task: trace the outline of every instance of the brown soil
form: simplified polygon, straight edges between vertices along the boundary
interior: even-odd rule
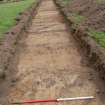
[[[86,59],[84,59],[82,55],[79,51],[79,49],[75,41],[70,33],[68,28],[67,28],[63,18],[62,17],[59,13],[55,5],[52,0],[42,0],[42,2],[40,6],[37,14],[33,20],[32,26],[31,26],[26,35],[23,35],[19,43],[19,45],[16,53],[10,65],[9,69],[11,70],[11,74],[12,74],[10,78],[12,77],[11,84],[9,80],[9,82],[3,84],[0,91],[3,94],[0,94],[1,103],[3,103],[8,102],[4,105],[9,105],[8,101],[10,102],[27,99],[45,99],[50,98],[65,97],[86,96],[91,95],[95,96],[95,99],[91,100],[87,100],[68,102],[56,103],[52,103],[50,104],[53,105],[62,105],[104,105],[104,89],[100,79],[99,78],[96,72],[90,67],[86,65]],[[44,104],[49,105],[50,103],[46,103]]]
[[[81,15],[85,17],[85,21],[81,23],[81,25],[83,28],[87,28],[90,27],[96,29],[96,30],[105,32],[105,1],[103,0],[71,0],[73,1],[69,0],[71,1],[67,4],[68,5],[63,7],[68,11],[70,12],[68,13],[75,13]],[[60,1],[65,1],[63,0],[57,0]]]

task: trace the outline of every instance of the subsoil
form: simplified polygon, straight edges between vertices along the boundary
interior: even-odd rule
[[[104,99],[105,95],[105,89],[102,81],[99,77],[98,74],[91,66],[87,65],[87,60],[80,51],[80,47],[79,49],[77,42],[74,39],[64,20],[64,18],[60,14],[56,6],[53,1],[54,0],[42,0],[42,1],[37,12],[37,14],[34,18],[31,26],[25,34],[21,35],[21,40],[17,43],[19,43],[17,49],[17,50],[9,65],[9,68],[10,72],[7,77],[6,79],[10,81],[3,82],[0,89],[0,102],[4,105],[12,105],[11,102],[19,101],[27,99],[45,99],[63,97],[89,96],[91,95],[95,97],[95,99],[90,100],[74,101],[70,102],[54,103],[45,103],[45,105],[79,105],[105,105]],[[40,102],[39,105],[43,105]]]
[[[83,22],[82,21],[80,25],[83,29],[87,29],[88,27],[91,28],[96,29],[94,30],[105,32],[105,1],[103,0],[68,0],[68,1],[67,5],[63,5],[63,6],[66,11],[68,11],[68,13],[75,13],[79,15],[84,16],[84,18],[85,18]],[[57,0],[59,1],[63,4],[64,0]]]

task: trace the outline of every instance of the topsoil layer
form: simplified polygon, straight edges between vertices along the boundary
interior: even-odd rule
[[[83,28],[91,27],[91,28],[101,31],[105,32],[105,0],[68,0],[69,1],[67,5],[64,6],[64,8],[68,11],[70,12],[68,13],[75,13],[79,15],[81,15],[85,17],[85,21],[81,23],[81,26],[83,26]],[[66,0],[59,0],[57,1],[63,1],[61,2],[68,1]]]

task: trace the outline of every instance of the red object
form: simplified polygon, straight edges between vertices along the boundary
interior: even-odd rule
[[[46,100],[29,100],[21,102],[16,102],[11,104],[27,104],[36,103],[49,102],[54,102],[67,101],[79,100],[83,100],[92,99],[95,97],[91,96],[87,96],[85,97],[76,97],[68,98],[64,98],[52,99],[48,100],[50,99]]]
[[[23,104],[30,103],[34,103],[47,102],[58,102],[56,98],[55,100],[30,100],[22,102],[16,102],[11,104]]]

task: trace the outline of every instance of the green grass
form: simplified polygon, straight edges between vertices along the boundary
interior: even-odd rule
[[[85,19],[85,17],[76,13],[71,13],[70,18],[70,20],[72,20],[74,24],[73,23],[72,27],[77,28]]]
[[[63,4],[66,5],[68,5],[70,2],[71,1],[73,0],[63,0]]]
[[[97,2],[101,4],[105,3],[105,0],[97,0]]]
[[[91,37],[97,41],[95,42],[97,42],[103,47],[105,47],[105,32],[100,32],[90,29],[88,29],[88,32]]]
[[[3,38],[3,33],[7,31],[12,25],[13,27],[13,25],[15,22],[14,18],[18,15],[18,13],[23,11],[31,5],[35,0],[24,0],[20,2],[16,2],[10,3],[0,4],[0,39]]]
[[[78,24],[78,25],[85,20],[85,17],[81,15],[73,13],[72,17],[73,15],[73,21],[76,23],[74,24]]]

